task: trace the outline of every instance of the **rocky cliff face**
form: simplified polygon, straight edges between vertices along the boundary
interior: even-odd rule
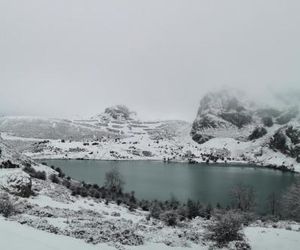
[[[110,116],[112,118],[118,120],[132,120],[136,119],[136,113],[132,111],[129,110],[129,108],[123,105],[117,105],[112,107],[106,108],[104,114],[106,114]]]
[[[195,120],[192,125],[191,134],[193,140],[200,144],[202,144],[214,138],[232,138],[240,142],[249,142],[247,149],[252,145],[258,145],[264,148],[268,148],[300,161],[300,121],[299,110],[297,106],[289,107],[285,107],[279,110],[274,108],[266,107],[262,108],[253,104],[248,100],[228,91],[220,91],[222,92],[210,93],[204,96],[200,102],[200,106]]]
[[[277,130],[275,134],[271,137],[269,145],[273,150],[277,150],[284,154],[296,159],[297,162],[300,163],[300,126],[296,126],[288,125]]]
[[[186,128],[190,129],[190,123],[183,121],[177,120],[155,121],[143,121],[138,118],[137,113],[132,111],[124,105],[117,105],[105,109],[105,112],[95,117],[91,118],[92,122],[93,120],[97,121],[93,124],[102,128],[102,129],[114,134],[119,137],[137,137],[141,136],[145,137],[149,137],[154,140],[163,139],[171,139],[179,136],[183,133],[185,133]]]
[[[221,91],[223,92],[210,93],[204,96],[200,102],[200,106],[198,110],[197,116],[192,126],[191,135],[195,141],[201,144],[212,138],[221,136],[224,137],[230,137],[237,138],[246,136],[247,131],[257,124],[257,118],[255,115],[255,110],[251,103],[245,101],[243,102],[234,95],[227,91]]]

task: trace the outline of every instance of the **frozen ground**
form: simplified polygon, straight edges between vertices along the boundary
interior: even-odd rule
[[[249,227],[245,229],[245,234],[253,250],[300,250],[300,232],[282,229],[269,228],[255,227]]]
[[[57,235],[49,233],[39,230],[11,221],[7,221],[0,217],[0,239],[1,249],[10,250],[21,250],[19,249],[28,250],[66,250],[70,249],[75,250],[92,250],[101,249],[114,250],[114,247],[110,247],[105,244],[94,245],[88,244],[81,240],[65,236]]]
[[[77,250],[94,250],[98,249],[109,250],[116,250],[116,248],[105,243],[93,244],[89,244],[81,240],[70,237],[50,233],[33,228],[26,225],[22,225],[13,221],[8,221],[1,217],[0,218],[0,235],[1,249],[18,250],[22,249],[41,250],[65,250],[70,249]],[[247,227],[244,231],[249,244],[253,250],[295,250],[300,249],[300,241],[299,232],[283,229],[279,229],[259,227]],[[208,250],[209,246],[204,246],[192,245],[188,248],[184,247],[174,247],[168,246],[162,243],[145,243],[144,245],[138,246],[128,246],[124,249],[137,250],[154,250],[158,249],[167,250],[184,250],[189,249]]]

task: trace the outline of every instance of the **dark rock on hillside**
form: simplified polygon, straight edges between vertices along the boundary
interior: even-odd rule
[[[267,127],[272,127],[274,123],[272,117],[266,116],[267,117],[263,117],[262,120],[263,125]]]
[[[198,134],[194,134],[194,136],[192,133],[192,139],[196,142],[200,144],[202,144],[208,141],[213,138],[213,136],[205,135]]]
[[[270,148],[277,150],[278,150],[283,153],[286,153],[287,149],[287,147],[286,143],[287,139],[283,131],[281,130],[280,130],[276,132],[271,139],[270,144]]]
[[[202,115],[204,116],[200,116],[199,119],[195,120],[192,125],[192,131],[197,131],[205,129],[215,128],[219,128],[226,127],[227,125],[227,123],[221,120],[218,120],[214,117],[210,115]]]
[[[296,158],[297,162],[299,162],[300,164],[300,145],[298,145],[294,147],[291,151],[291,156],[295,158]]]
[[[292,126],[289,126],[286,130],[286,134],[291,140],[293,144],[297,144],[300,143],[300,129],[297,129]]]
[[[110,115],[113,119],[121,119],[126,120],[131,119],[132,116],[135,115],[135,112],[130,111],[126,106],[122,105],[115,105],[117,106],[110,107],[105,109],[105,113]]]
[[[231,130],[231,134],[234,134],[236,129],[240,129],[253,122],[253,111],[250,102],[242,101],[237,98],[234,94],[229,91],[221,91],[214,93],[210,93],[206,95],[201,99],[199,108],[197,116],[192,126],[191,135],[194,140],[199,143],[203,143],[208,140],[214,137],[213,130],[224,129]]]
[[[254,140],[262,137],[267,134],[267,130],[263,127],[256,127],[254,130],[248,138],[250,140]]]
[[[273,150],[278,150],[283,153],[289,155],[290,157],[295,158],[299,163],[300,157],[300,128],[298,127],[296,128],[292,126],[285,126],[277,131],[273,136],[270,141],[270,148],[275,149]]]
[[[234,125],[238,127],[238,128],[242,128],[243,126],[248,124],[251,123],[252,119],[252,116],[249,114],[242,112],[224,112],[220,114],[220,117]]]

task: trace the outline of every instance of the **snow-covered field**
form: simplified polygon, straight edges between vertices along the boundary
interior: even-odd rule
[[[110,139],[83,141],[61,140],[29,138],[22,138],[2,133],[2,137],[9,143],[17,147],[21,147],[25,142],[27,145],[23,152],[27,156],[34,159],[88,159],[111,160],[160,160],[169,159],[173,161],[187,161],[191,159],[196,162],[206,162],[207,156],[212,155],[218,156],[217,162],[222,163],[252,163],[263,166],[271,165],[278,166],[285,166],[300,173],[300,165],[294,158],[288,157],[280,152],[276,152],[265,146],[268,137],[253,142],[245,141],[239,141],[232,138],[214,138],[205,143],[200,145],[193,141],[189,135],[167,139],[153,140],[147,135],[138,135],[131,137],[117,139]]]
[[[19,213],[10,217],[8,220],[0,216],[0,233],[1,247],[12,250],[27,249],[52,250],[67,249],[99,249],[150,250],[157,249],[176,250],[195,249],[208,250],[213,243],[208,241],[205,237],[206,233],[206,226],[211,222],[197,217],[188,223],[183,223],[178,227],[168,227],[162,222],[154,219],[146,220],[147,212],[136,210],[130,212],[126,206],[119,206],[113,203],[107,204],[103,201],[90,198],[72,197],[66,187],[46,181],[32,179],[32,187],[36,195],[29,198],[22,198],[15,196],[11,196]],[[293,250],[300,249],[300,224],[291,222],[263,223],[258,222],[244,229],[246,240],[254,250],[270,249],[275,250]],[[0,175],[7,175],[10,170],[0,170]],[[10,174],[15,175],[16,170],[12,170]]]
[[[57,235],[49,233],[26,226],[13,221],[8,221],[0,217],[0,239],[1,249],[14,250],[26,249],[35,250],[66,250],[70,249],[75,250],[91,250],[102,249],[113,250],[116,248],[111,247],[106,244],[101,244],[97,245],[88,244],[81,240],[65,236]]]
[[[253,250],[281,250],[296,250],[300,249],[300,235],[299,231],[294,231],[283,229],[268,228],[256,227],[247,227],[245,230],[245,234]]]
[[[70,237],[53,234],[20,224],[16,222],[8,221],[0,217],[0,240],[2,249],[17,250],[23,249],[38,250],[66,250],[70,249],[75,250],[97,250],[101,249],[106,250],[116,250],[116,248],[104,243],[95,245],[86,243],[82,240],[76,239]],[[260,227],[248,227],[244,231],[253,250],[295,250],[300,249],[300,241],[299,232],[290,231],[282,229],[268,229]],[[126,249],[139,250],[184,250],[189,249],[206,250],[210,247],[204,246],[193,246],[188,248],[182,247],[172,247],[159,243],[146,243],[145,245],[139,246],[126,247]]]

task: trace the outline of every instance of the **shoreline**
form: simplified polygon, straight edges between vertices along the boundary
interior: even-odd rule
[[[300,174],[300,172],[284,167],[282,167],[274,165],[260,165],[257,163],[242,161],[236,161],[218,162],[214,162],[206,163],[205,161],[199,162],[189,162],[189,160],[170,160],[172,161],[167,162],[162,159],[128,159],[100,159],[78,158],[63,158],[58,157],[52,158],[35,158],[33,157],[32,159],[37,162],[42,163],[43,161],[54,160],[54,161],[59,160],[63,160],[84,161],[115,161],[122,162],[127,161],[125,162],[136,161],[143,161],[160,162],[164,164],[179,163],[187,164],[188,165],[193,165],[219,167],[225,167],[229,165],[232,167],[244,167],[258,169],[256,168],[273,170],[283,172],[289,172],[295,174]]]

